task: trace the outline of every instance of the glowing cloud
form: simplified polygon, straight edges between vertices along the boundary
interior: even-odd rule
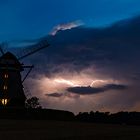
[[[73,28],[78,27],[84,24],[80,21],[73,21],[75,22],[70,22],[65,24],[61,24],[54,27],[50,34],[51,35],[56,35],[58,31],[64,30],[68,30]]]
[[[125,87],[123,87],[118,85],[122,85],[124,83],[122,81],[111,79],[110,77],[106,77],[99,75],[94,71],[94,75],[92,70],[92,75],[91,75],[89,70],[90,69],[79,72],[77,75],[77,73],[69,72],[63,72],[52,75],[54,76],[48,77],[45,75],[39,75],[38,77],[31,79],[28,78],[28,83],[32,84],[32,94],[37,96],[40,98],[41,104],[45,107],[49,108],[60,109],[69,110],[74,112],[85,111],[90,111],[92,108],[97,109],[102,109],[102,105],[105,109],[107,103],[110,103],[105,101],[114,98],[114,94],[118,96],[118,91],[122,92],[125,90],[120,90]],[[99,93],[105,92],[103,93],[105,94],[97,94],[94,92],[98,92],[99,89]],[[108,89],[114,89],[112,94],[111,90]],[[76,92],[75,94],[75,90],[76,88]],[[79,94],[79,90],[80,88],[80,92]],[[78,87],[78,92],[77,90]],[[82,104],[82,109],[81,107]]]
[[[103,86],[107,84],[114,83],[115,84],[119,84],[119,81],[110,79],[106,80],[96,79],[98,80],[93,80],[91,84],[90,83],[90,87],[98,87]]]
[[[70,86],[79,86],[79,85],[72,81],[64,79],[54,79],[54,82],[64,84],[66,84]]]

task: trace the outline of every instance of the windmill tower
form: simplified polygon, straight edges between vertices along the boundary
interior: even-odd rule
[[[13,53],[9,52],[4,53],[4,52],[0,46],[0,51],[2,54],[2,56],[0,58],[0,107],[17,108],[23,108],[25,107],[25,103],[26,97],[24,93],[23,87],[23,83],[33,68],[33,65],[29,66],[27,66],[22,63],[20,63],[20,60],[24,59],[24,58],[37,52],[40,50],[49,46],[46,40],[43,40],[36,44],[31,46],[32,50],[28,51],[27,53],[20,57],[19,58],[14,55]],[[28,71],[24,77],[22,79],[21,73],[26,69],[28,69]]]

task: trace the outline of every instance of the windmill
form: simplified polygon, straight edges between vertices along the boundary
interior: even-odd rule
[[[49,46],[48,42],[45,40],[43,40],[38,43],[34,45],[31,46],[32,49],[27,52],[23,55],[19,57],[10,52],[6,52],[6,54],[3,50],[1,45],[0,47],[0,51],[2,55],[0,58],[0,107],[17,108],[24,108],[25,104],[26,97],[24,93],[23,87],[23,83],[28,76],[32,70],[34,66],[33,65],[27,66],[20,62],[23,59]],[[24,77],[21,76],[21,72],[22,72],[26,69],[28,70]]]

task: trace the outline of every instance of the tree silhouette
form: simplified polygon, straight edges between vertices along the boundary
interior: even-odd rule
[[[25,103],[25,107],[29,109],[36,109],[34,108],[38,109],[36,108],[42,108],[39,102],[39,98],[35,97],[30,97],[32,98],[27,99]]]

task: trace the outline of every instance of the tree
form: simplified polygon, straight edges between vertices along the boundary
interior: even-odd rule
[[[31,109],[37,108],[35,109],[39,108],[42,108],[39,102],[39,98],[35,97],[30,97],[32,98],[27,99],[25,103],[25,107]]]

